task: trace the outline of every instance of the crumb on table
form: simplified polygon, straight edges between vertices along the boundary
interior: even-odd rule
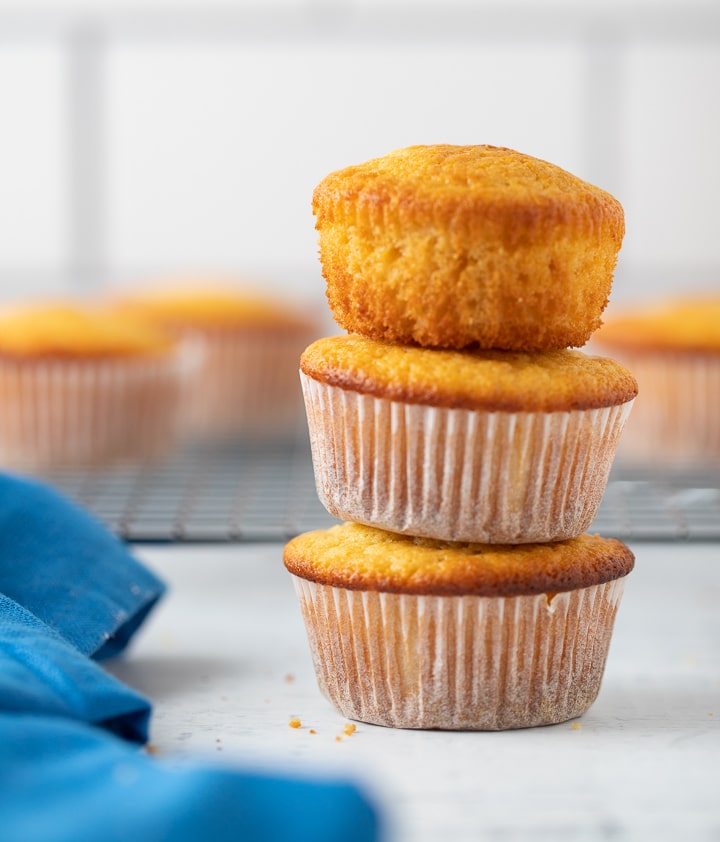
[[[289,721],[289,727],[296,729],[300,728],[302,724],[300,719],[296,717],[292,717]]]

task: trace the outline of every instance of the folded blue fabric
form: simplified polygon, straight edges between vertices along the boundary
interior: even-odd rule
[[[147,741],[150,706],[148,701],[107,673],[96,663],[81,653],[57,633],[12,600],[0,594],[0,713],[19,713],[62,717],[101,726],[129,740],[143,742]]]
[[[88,514],[52,489],[32,480],[0,475],[0,841],[5,842],[92,842],[116,840],[147,842],[237,842],[241,840],[374,842],[380,833],[376,813],[362,793],[348,782],[288,777],[196,765],[171,768],[142,752],[138,744],[147,741],[150,703],[105,672],[93,659],[121,652],[164,590],[164,584],[132,557],[126,546]]]
[[[168,767],[102,730],[61,719],[0,714],[0,838],[5,842],[89,842],[131,840],[139,842],[332,842],[376,842],[381,830],[376,813],[368,799],[352,783],[314,778],[302,779],[205,766]]]
[[[158,578],[133,558],[126,545],[83,509],[49,487],[34,480],[0,474],[0,592],[24,607],[56,631],[86,655],[102,658],[115,655],[123,649],[163,592],[165,587]]]

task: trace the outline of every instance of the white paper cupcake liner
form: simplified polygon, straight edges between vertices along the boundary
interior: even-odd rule
[[[187,427],[190,437],[200,440],[226,440],[246,437],[266,439],[286,435],[298,429],[302,416],[302,396],[297,383],[297,359],[311,337],[297,331],[258,330],[228,331],[224,330],[192,332],[192,340],[200,350],[201,358],[198,373],[187,407]]]
[[[177,444],[180,426],[179,412],[183,382],[183,361],[180,355],[149,359],[79,360],[0,360],[0,465],[4,468],[24,470],[79,466],[99,466],[117,462],[154,460],[168,455]]]
[[[308,636],[314,666],[320,690],[345,717],[374,724],[400,728],[463,730],[502,730],[558,723],[579,716],[592,704],[599,692],[617,611],[624,587],[624,578],[569,592],[511,597],[427,596],[348,590],[318,584],[292,576]]]
[[[631,419],[627,425],[617,456],[624,464],[683,466],[716,464],[720,463],[720,353],[714,355],[628,351],[623,349],[622,353],[613,354],[632,370],[639,383],[639,392]]]
[[[453,541],[488,543],[548,542],[577,536],[586,530],[597,513],[621,433],[633,401],[607,408],[544,413],[478,411],[406,404],[342,389],[318,382],[301,373],[318,497],[331,514],[343,520],[359,522],[396,532]]]

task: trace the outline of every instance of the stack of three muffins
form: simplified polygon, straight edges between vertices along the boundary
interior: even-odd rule
[[[584,534],[597,512],[621,431],[637,391],[636,379],[618,363],[568,349],[583,344],[600,324],[624,230],[622,208],[610,195],[551,165],[505,148],[436,146],[410,148],[327,176],[313,195],[323,267],[332,314],[350,334],[318,340],[302,354],[301,369],[318,495],[329,512],[348,523],[293,538],[283,554],[298,594],[320,688],[345,717],[393,727],[494,730],[557,723],[582,714],[598,694],[624,578],[633,567],[633,555],[620,541]]]

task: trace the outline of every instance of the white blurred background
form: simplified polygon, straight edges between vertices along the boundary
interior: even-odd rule
[[[286,296],[325,304],[310,203],[313,187],[327,172],[414,143],[486,143],[509,146],[557,164],[615,194],[625,206],[627,229],[611,302],[642,299],[677,290],[720,290],[720,3],[640,0],[411,2],[400,0],[179,2],[46,2],[0,2],[0,295],[3,299],[92,290],[108,284],[136,284],[151,276],[221,271],[263,283]]]

